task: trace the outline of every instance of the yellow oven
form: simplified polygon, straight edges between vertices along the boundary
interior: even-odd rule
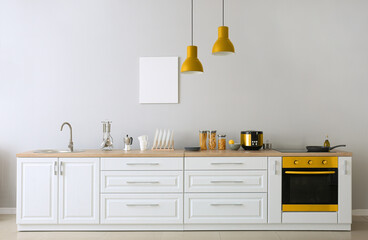
[[[326,212],[333,212],[338,211],[338,157],[283,157],[282,184],[282,211],[292,211],[303,212],[307,211]]]

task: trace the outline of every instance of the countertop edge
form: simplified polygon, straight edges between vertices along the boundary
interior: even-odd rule
[[[209,150],[205,151],[193,152],[185,151],[180,149],[171,151],[159,151],[149,150],[143,151],[137,150],[125,151],[121,150],[105,151],[92,149],[90,150],[85,150],[85,152],[71,153],[35,153],[32,151],[25,152],[16,154],[16,157],[21,158],[94,158],[104,158],[102,157],[111,158],[142,157],[284,157],[291,156],[295,157],[310,156],[310,157],[317,156],[327,156],[348,157],[352,157],[352,152],[339,151],[327,152],[316,152],[294,153],[284,153],[274,150],[266,150],[248,151],[240,150],[236,151],[230,150]]]

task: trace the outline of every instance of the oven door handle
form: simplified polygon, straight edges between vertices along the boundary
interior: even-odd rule
[[[334,174],[337,172],[333,171],[285,171],[285,174],[304,174],[302,175],[307,174]]]

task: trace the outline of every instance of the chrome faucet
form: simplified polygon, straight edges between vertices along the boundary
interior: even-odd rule
[[[59,131],[62,131],[64,126],[64,125],[68,125],[70,129],[70,139],[68,147],[69,148],[71,152],[73,152],[73,148],[72,133],[72,128],[70,123],[66,122],[64,122],[61,126],[61,130]]]

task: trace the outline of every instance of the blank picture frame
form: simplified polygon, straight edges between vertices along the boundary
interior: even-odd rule
[[[179,64],[179,57],[140,57],[139,76],[139,103],[143,104],[150,103],[179,103],[178,94],[178,80],[179,74],[178,70]]]

